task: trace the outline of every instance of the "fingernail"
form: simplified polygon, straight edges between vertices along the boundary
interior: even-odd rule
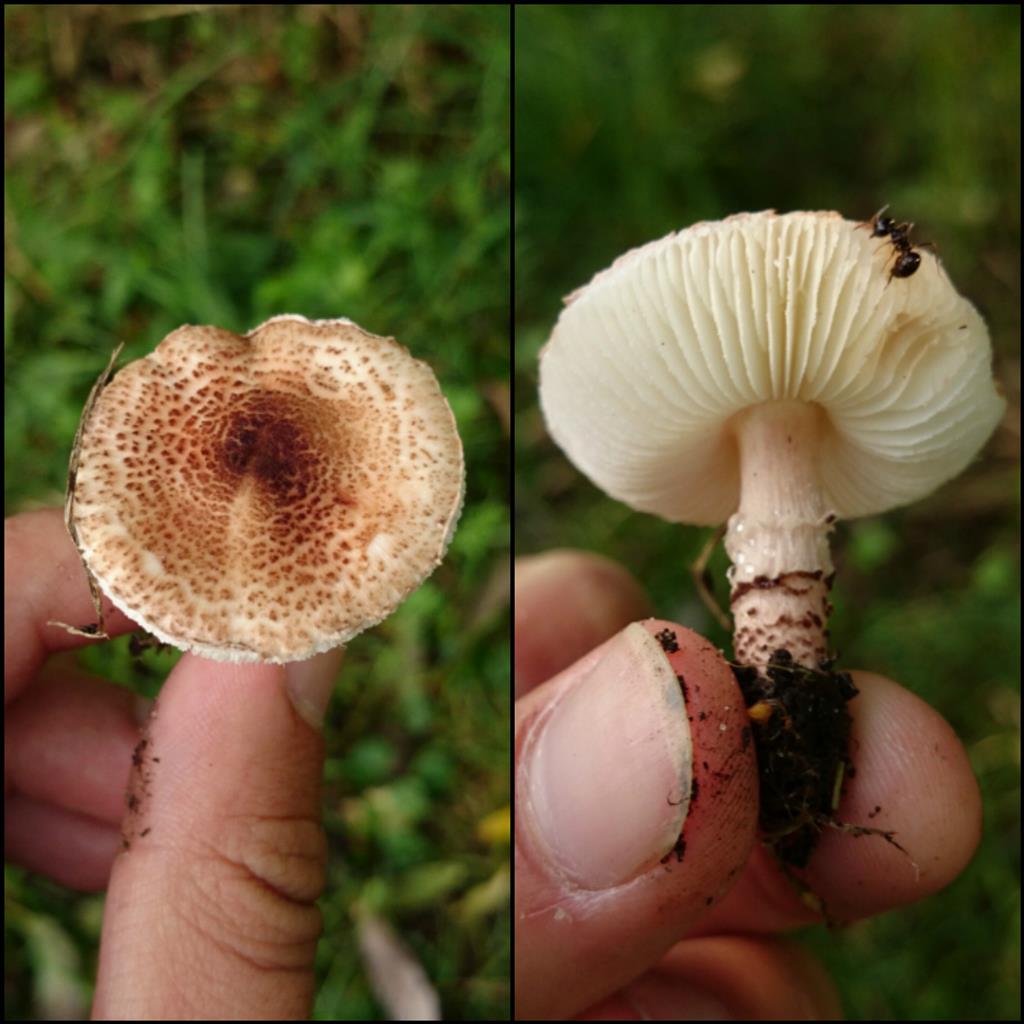
[[[297,713],[316,730],[321,730],[324,716],[344,654],[344,647],[339,647],[314,656],[306,661],[288,663],[285,667],[287,693]]]
[[[673,847],[686,817],[691,783],[691,743],[681,688],[659,643],[640,625],[632,624],[578,665],[579,677],[570,683],[535,725],[520,758],[520,787],[527,802],[521,817],[539,852],[557,873],[581,888],[596,890],[623,883],[652,866]]]

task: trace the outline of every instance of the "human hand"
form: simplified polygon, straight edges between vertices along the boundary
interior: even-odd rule
[[[564,551],[520,560],[516,575],[516,1016],[520,1019],[830,1019],[839,1015],[838,1000],[823,970],[804,950],[774,934],[818,919],[756,839],[756,770],[752,745],[744,743],[745,710],[732,674],[706,641],[678,625],[658,620],[626,625],[651,613],[640,587],[619,567],[594,555]],[[980,837],[981,797],[963,749],[949,726],[929,705],[880,675],[853,673],[860,695],[849,706],[854,720],[851,750],[858,771],[846,787],[838,819],[895,830],[906,855],[880,839],[831,831],[823,835],[804,877],[837,921],[865,917],[924,897],[946,886],[968,863]],[[692,777],[681,756],[678,674],[683,675],[693,748],[692,779],[698,783],[683,825],[680,796]],[[681,650],[666,654],[652,637],[666,627],[675,634]],[[682,826],[685,847],[679,859],[673,849]]]
[[[164,683],[156,710],[117,685],[86,675],[58,653],[90,642],[47,624],[52,619],[84,624],[95,617],[81,564],[57,509],[16,516],[5,522],[5,751],[5,850],[8,857],[76,889],[108,888],[93,1016],[123,1019],[301,1018],[309,1015],[313,997],[313,954],[322,923],[315,901],[324,884],[326,845],[320,822],[319,790],[324,748],[319,725],[341,659],[340,649],[288,666],[223,664],[185,654]],[[136,627],[104,600],[107,631],[114,636]]]

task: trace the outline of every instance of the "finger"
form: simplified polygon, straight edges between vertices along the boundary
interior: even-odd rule
[[[558,676],[521,699],[516,704],[516,970],[517,1016],[569,1017],[639,975],[692,926],[728,888],[748,859],[756,827],[756,777],[745,708],[730,668],[709,642],[672,623],[651,620],[628,628]],[[685,847],[676,845],[681,828]]]
[[[48,623],[53,619],[77,626],[95,623],[96,617],[87,578],[77,551],[66,531],[61,510],[51,508],[18,515],[5,520],[4,555],[5,603],[5,700],[10,700],[20,692],[50,653],[95,642]],[[111,636],[130,631],[137,627],[105,597],[103,603],[106,631]]]
[[[103,888],[120,842],[119,825],[125,810],[125,794],[133,750],[139,739],[139,720],[151,703],[122,688],[80,672],[63,657],[49,660],[33,684],[5,708],[5,851],[8,858],[75,888]]]
[[[5,859],[46,875],[60,884],[82,891],[100,891],[106,887],[113,862],[122,844],[118,827],[55,805],[13,793],[6,797],[4,805],[5,837]]]
[[[515,673],[517,697],[568,666],[631,622],[648,617],[654,612],[651,602],[637,581],[620,565],[593,553],[563,549],[518,559],[515,568]]]
[[[579,1018],[587,1020],[841,1020],[841,1007],[834,987],[820,964],[803,947],[775,938],[730,935],[683,941],[675,946],[655,967],[608,1000],[585,1011]]]
[[[313,992],[313,958],[321,920],[315,903],[324,883],[326,848],[320,822],[319,787],[323,755],[322,738],[288,698],[285,667],[220,664],[186,655],[164,685],[133,771],[129,812],[124,824],[128,847],[115,862],[106,905],[94,1015],[120,1019],[214,1018],[287,1019],[309,1015]],[[307,694],[315,671],[333,677],[341,652],[331,652],[304,669]]]
[[[82,813],[111,825],[118,825],[125,811],[124,795],[131,764],[131,752],[139,740],[140,718],[144,721],[150,703],[121,687],[85,674],[59,658],[47,665],[37,682],[5,710],[5,740],[7,783],[11,788],[32,799]]]
[[[881,676],[860,672],[852,674],[861,695],[849,704],[853,720],[851,751],[856,771],[848,781],[836,816],[843,822],[891,831],[904,852],[875,835],[856,836],[826,828],[803,876],[812,892],[822,900],[830,918],[838,922],[862,918],[927,897],[949,884],[967,865],[981,837],[981,796],[964,748],[949,725],[935,710],[906,689]],[[738,930],[772,931],[790,928],[815,918],[796,889],[779,871],[772,858],[762,851],[752,859],[740,883],[701,926],[701,931]]]

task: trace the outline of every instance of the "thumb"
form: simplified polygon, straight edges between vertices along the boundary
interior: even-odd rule
[[[113,868],[105,908],[94,1017],[124,1019],[292,1018],[309,1016],[314,992],[313,957],[322,922],[315,902],[324,885],[326,846],[320,823],[321,734],[309,724],[311,704],[325,704],[342,653],[338,650],[290,666],[222,664],[186,654],[168,678],[135,754],[123,830],[124,847]]]
[[[728,665],[710,642],[673,623],[651,620],[628,627],[555,678],[527,694],[516,705],[516,964],[517,1018],[569,1018],[649,968],[726,892],[749,856],[756,830],[757,778],[744,703]]]

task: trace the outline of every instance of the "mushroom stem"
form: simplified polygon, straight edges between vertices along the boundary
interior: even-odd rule
[[[734,655],[740,663],[764,668],[777,650],[786,649],[797,663],[815,669],[828,657],[826,622],[831,608],[827,600],[833,574],[828,537],[835,516],[825,506],[816,471],[817,443],[824,425],[822,411],[814,404],[788,400],[755,405],[738,416],[734,425],[739,451],[741,486],[739,508],[729,521],[724,545],[733,563],[728,574],[734,623]]]

